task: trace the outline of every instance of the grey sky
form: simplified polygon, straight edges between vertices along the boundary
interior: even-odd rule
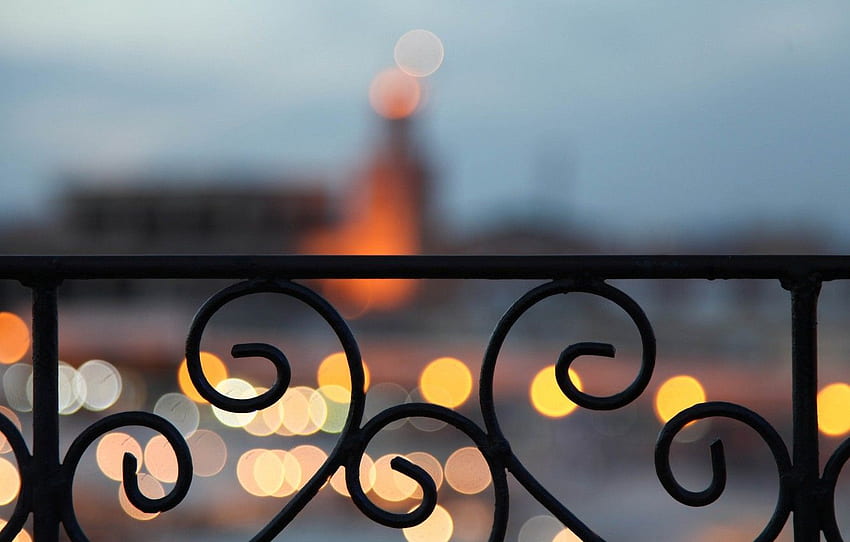
[[[427,28],[441,37],[447,50],[443,66],[430,80],[430,100],[420,126],[430,154],[438,162],[440,207],[459,229],[495,220],[496,212],[534,212],[536,205],[616,235],[631,236],[669,231],[694,232],[706,227],[751,221],[813,222],[845,237],[850,230],[850,5],[844,0],[804,2],[718,1],[704,2],[590,1],[466,3],[452,2],[120,2],[50,3],[6,0],[0,10],[0,209],[5,215],[34,214],[61,187],[56,173],[70,169],[100,167],[143,170],[153,167],[208,168],[243,166],[313,171],[342,179],[374,141],[377,122],[367,102],[367,88],[374,73],[391,64],[394,41],[411,28]]]

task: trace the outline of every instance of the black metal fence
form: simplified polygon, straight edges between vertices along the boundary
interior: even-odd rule
[[[188,446],[177,429],[164,419],[148,412],[124,412],[102,418],[78,435],[61,459],[58,408],[58,288],[63,282],[102,279],[216,278],[241,281],[216,293],[197,312],[186,339],[186,359],[193,384],[211,404],[230,412],[250,412],[267,407],[281,398],[290,381],[290,364],[282,351],[268,343],[235,344],[232,356],[267,358],[276,367],[275,383],[254,399],[237,399],[220,394],[205,378],[200,361],[200,339],[212,315],[228,302],[250,294],[272,292],[298,299],[320,315],[337,335],[347,358],[352,386],[350,409],[338,443],[313,477],[253,539],[270,540],[280,534],[340,466],[346,467],[346,484],[354,503],[369,519],[397,529],[418,524],[430,515],[438,501],[435,483],[422,468],[398,456],[391,467],[416,481],[421,489],[421,502],[409,513],[391,513],[371,502],[360,486],[357,467],[369,441],[389,423],[412,416],[438,419],[456,428],[471,439],[488,463],[494,487],[494,509],[489,541],[505,540],[509,511],[509,475],[583,541],[603,539],[533,477],[513,452],[494,409],[493,379],[498,356],[508,331],[532,305],[557,294],[581,292],[610,300],[624,310],[638,330],[642,347],[641,366],[636,378],[622,391],[603,398],[580,391],[566,374],[572,362],[582,355],[613,357],[613,345],[601,343],[578,343],[566,346],[556,363],[556,375],[561,392],[583,409],[614,410],[631,403],[644,392],[654,373],[656,345],[652,326],[640,306],[624,292],[605,281],[615,279],[775,279],[789,292],[792,321],[792,392],[793,440],[789,448],[777,431],[757,412],[728,402],[707,402],[688,408],[666,422],[655,447],[655,468],[661,484],[672,497],[688,506],[704,506],[717,500],[726,484],[726,462],[722,441],[711,444],[712,480],[703,491],[689,491],[677,481],[670,466],[670,447],[676,434],[694,420],[713,417],[731,418],[750,426],[763,439],[773,456],[779,481],[775,508],[756,540],[775,540],[793,513],[793,534],[796,541],[841,540],[835,515],[835,486],[842,468],[850,455],[850,439],[841,444],[823,467],[819,463],[816,314],[822,282],[850,278],[850,257],[770,256],[256,256],[0,256],[0,279],[17,280],[32,291],[33,399],[33,443],[30,451],[22,434],[9,419],[0,416],[0,429],[9,441],[20,471],[21,489],[12,515],[0,534],[0,542],[12,541],[32,513],[36,542],[58,541],[60,523],[72,541],[88,540],[75,515],[72,486],[77,468],[84,451],[103,434],[123,426],[145,426],[165,436],[177,456],[179,473],[172,489],[162,498],[148,498],[138,489],[135,455],[124,456],[123,474],[128,500],[143,512],[165,511],[176,507],[191,489],[192,461]],[[548,281],[523,295],[504,315],[489,339],[478,384],[483,427],[456,411],[435,404],[409,403],[391,407],[364,421],[364,376],[358,344],[344,318],[320,295],[295,280],[320,278],[503,279],[535,279]]]

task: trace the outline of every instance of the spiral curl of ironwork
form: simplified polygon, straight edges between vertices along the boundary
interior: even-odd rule
[[[5,526],[0,531],[0,542],[11,542],[22,529],[31,510],[32,484],[29,466],[31,459],[24,437],[11,420],[0,414],[0,431],[8,441],[16,460],[20,479],[20,491],[13,512]]]
[[[167,511],[177,506],[188,493],[193,473],[192,460],[188,445],[178,430],[170,422],[159,416],[146,412],[124,412],[111,415],[96,422],[83,431],[73,442],[67,452],[61,468],[62,472],[61,479],[63,483],[61,514],[63,524],[70,539],[76,542],[87,542],[88,540],[76,517],[73,501],[73,482],[78,465],[85,450],[100,437],[120,427],[135,426],[147,427],[163,435],[174,451],[177,461],[177,477],[173,487],[162,498],[149,498],[140,491],[136,474],[138,458],[128,452],[123,455],[122,475],[125,492],[130,503],[141,511],[150,513]]]
[[[479,393],[480,405],[487,431],[492,441],[501,442],[506,449],[505,460],[506,467],[529,493],[542,504],[569,529],[584,541],[602,541],[599,536],[580,520],[530,474],[521,461],[511,452],[497,419],[493,390],[496,362],[508,333],[523,314],[540,301],[559,294],[584,293],[608,299],[625,311],[637,328],[642,345],[641,366],[634,380],[621,392],[606,397],[596,396],[583,392],[574,385],[567,374],[570,366],[579,356],[590,355],[615,357],[615,346],[605,343],[578,343],[565,347],[555,365],[556,379],[561,390],[565,396],[578,405],[592,410],[614,410],[628,405],[642,394],[651,379],[655,363],[656,345],[654,333],[647,317],[638,304],[624,292],[601,281],[587,280],[555,280],[532,289],[513,304],[501,318],[491,336],[482,364]]]
[[[400,456],[391,461],[392,468],[414,480],[422,490],[422,502],[413,510],[405,514],[392,513],[382,509],[369,500],[362,488],[359,478],[359,465],[370,440],[386,426],[398,420],[415,417],[425,417],[441,421],[456,428],[470,438],[482,454],[488,465],[494,485],[494,518],[489,539],[493,541],[504,540],[507,525],[508,489],[503,460],[503,448],[489,438],[475,422],[455,411],[438,405],[427,403],[409,403],[390,407],[375,415],[358,433],[358,438],[346,466],[346,484],[353,501],[360,510],[369,518],[384,525],[397,528],[410,527],[425,521],[433,511],[437,502],[437,489],[434,480],[421,468]]]
[[[712,470],[712,478],[708,487],[701,491],[690,491],[681,486],[675,478],[670,465],[670,450],[674,437],[689,423],[710,417],[724,417],[742,422],[756,431],[767,445],[773,456],[777,469],[779,480],[779,492],[773,514],[754,542],[764,542],[775,539],[780,533],[790,514],[792,506],[792,491],[790,486],[792,463],[786,446],[777,431],[761,416],[742,406],[727,402],[715,401],[695,405],[684,410],[672,418],[663,426],[657,441],[655,451],[655,465],[658,478],[664,488],[674,499],[688,506],[706,506],[716,501],[725,489],[726,479],[726,461],[722,441],[716,440],[710,445]]]
[[[245,399],[232,398],[218,392],[209,382],[204,374],[200,359],[200,346],[204,330],[213,315],[228,303],[241,297],[261,293],[276,293],[288,296],[302,302],[318,313],[331,328],[339,340],[347,360],[351,384],[349,411],[337,444],[323,464],[305,485],[291,498],[280,512],[251,539],[255,542],[272,540],[283,530],[315,495],[345,460],[350,442],[355,439],[365,406],[365,377],[358,345],[348,325],[339,313],[323,298],[312,290],[299,284],[281,280],[253,280],[238,283],[224,289],[210,297],[199,310],[192,321],[186,343],[186,355],[188,372],[193,383],[201,395],[216,407],[233,412],[249,412],[262,409],[272,405],[283,397],[290,383],[291,370],[287,356],[275,346],[263,343],[236,344],[231,349],[234,358],[259,357],[267,359],[274,365],[276,372],[275,381],[269,389],[256,397]]]

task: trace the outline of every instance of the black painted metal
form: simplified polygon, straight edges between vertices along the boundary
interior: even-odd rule
[[[624,292],[604,282],[608,279],[638,278],[653,279],[777,279],[790,292],[792,315],[792,390],[793,444],[791,454],[778,432],[760,415],[740,405],[711,401],[686,409],[667,422],[658,436],[654,462],[660,483],[673,498],[689,506],[707,506],[722,494],[727,479],[723,442],[711,444],[712,480],[703,491],[688,491],[676,481],[668,459],[674,436],[693,420],[722,416],[748,425],[765,441],[776,463],[779,485],[776,507],[756,541],[775,540],[793,512],[795,541],[842,541],[835,517],[834,494],[837,480],[850,455],[850,438],[838,447],[820,474],[817,425],[817,349],[816,322],[818,293],[824,280],[850,279],[850,256],[253,256],[0,256],[0,279],[18,280],[33,291],[33,350],[34,384],[33,451],[31,456],[21,432],[6,418],[0,415],[0,430],[8,439],[20,470],[22,488],[12,516],[0,533],[0,542],[12,541],[32,513],[36,542],[56,542],[61,524],[72,541],[88,540],[76,518],[72,495],[74,475],[83,452],[102,435],[119,427],[135,425],[148,427],[164,435],[178,456],[179,476],[172,490],[162,498],[152,500],[141,493],[136,480],[136,458],[129,453],[124,457],[123,476],[129,500],[142,511],[166,511],[178,505],[188,492],[193,471],[189,448],[177,430],[164,419],[146,412],[124,412],[103,418],[78,435],[60,463],[58,409],[58,321],[57,288],[62,281],[107,278],[201,278],[246,279],[213,295],[199,310],[190,327],[185,347],[190,377],[200,393],[216,407],[235,412],[248,412],[270,405],[282,397],[291,379],[288,357],[273,345],[253,343],[233,345],[233,357],[263,357],[275,365],[276,379],[268,391],[253,399],[234,399],[218,393],[205,378],[200,363],[200,343],[207,322],[224,305],[247,294],[276,293],[296,299],[318,313],[332,329],[347,357],[353,389],[348,417],[337,444],[316,474],[252,540],[269,542],[282,532],[341,465],[346,467],[346,483],[354,503],[369,519],[396,528],[419,524],[432,512],[438,498],[435,483],[423,469],[399,456],[391,467],[418,482],[424,497],[415,509],[405,514],[388,512],[371,501],[359,483],[358,465],[371,439],[387,425],[402,418],[429,417],[454,426],[472,440],[488,462],[494,485],[494,512],[489,541],[504,541],[509,511],[508,474],[583,541],[598,541],[603,539],[548,491],[522,464],[499,427],[493,392],[493,380],[500,349],[511,328],[528,309],[550,296],[579,291],[608,299],[623,309],[638,329],[642,346],[641,368],[633,382],[620,392],[607,397],[591,396],[577,389],[566,375],[570,364],[581,355],[615,356],[613,344],[581,343],[566,346],[556,364],[557,381],[563,393],[581,407],[598,410],[617,410],[638,398],[650,382],[655,364],[655,339],[652,327],[640,306]],[[291,280],[314,278],[421,278],[543,279],[551,281],[532,289],[509,308],[490,337],[479,378],[479,398],[484,427],[453,410],[432,404],[414,403],[393,406],[364,422],[364,375],[358,344],[344,319],[327,301],[310,289]]]

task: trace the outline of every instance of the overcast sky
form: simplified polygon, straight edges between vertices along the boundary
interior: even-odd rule
[[[64,3],[4,0],[0,10],[0,211],[8,217],[37,215],[62,188],[60,172],[96,168],[142,171],[166,167],[191,170],[239,167],[316,173],[339,179],[359,163],[377,137],[378,119],[368,106],[367,89],[375,73],[392,64],[393,43],[409,29],[426,28],[444,40],[445,62],[429,80],[429,100],[417,126],[437,167],[439,207],[456,228],[475,228],[502,215],[547,212],[623,237],[683,231],[682,236],[720,225],[783,221],[820,226],[835,234],[850,236],[850,4],[846,0],[801,2],[733,0],[673,2],[575,0],[540,2],[369,1],[253,2],[169,1]]]

